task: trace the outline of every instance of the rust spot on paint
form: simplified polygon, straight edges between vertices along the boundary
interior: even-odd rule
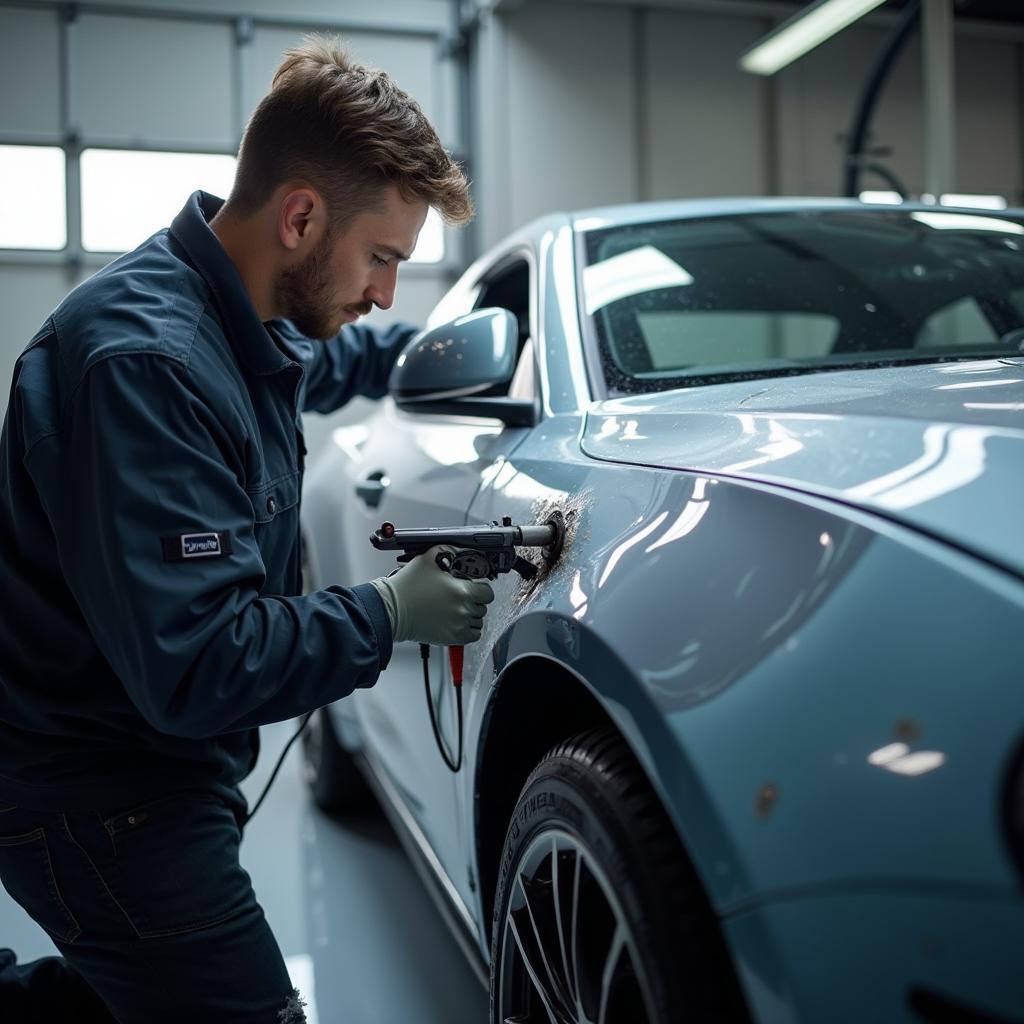
[[[763,819],[767,819],[772,812],[778,800],[779,794],[778,787],[772,783],[766,783],[758,792],[755,802],[755,809],[757,816]]]
[[[903,742],[910,743],[920,738],[921,732],[919,724],[915,721],[911,719],[903,719],[896,722],[894,729],[895,737]]]

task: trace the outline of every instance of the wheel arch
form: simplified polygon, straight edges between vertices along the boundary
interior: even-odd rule
[[[666,782],[651,777],[665,766],[665,746],[660,748],[661,756],[652,756],[652,750],[638,751],[636,739],[644,734],[637,721],[652,721],[646,710],[612,699],[596,689],[589,681],[563,662],[542,654],[526,654],[508,663],[497,679],[481,725],[474,774],[474,839],[482,923],[491,924],[500,860],[508,824],[522,788],[531,771],[551,748],[579,732],[607,726],[618,734],[633,755],[646,782],[674,827],[683,853],[692,866],[710,900],[711,895],[699,858],[679,820],[678,806],[666,798]],[[608,678],[601,681],[615,694],[623,693],[615,666],[608,662]],[[684,770],[671,772],[677,780],[690,774]]]
[[[527,776],[556,743],[581,730],[602,725],[616,726],[590,689],[564,665],[543,656],[526,656],[508,665],[498,680],[485,713],[476,762],[474,802],[474,835],[482,921],[490,923],[498,877],[498,866],[509,820]],[[543,714],[537,715],[538,701],[543,701]]]

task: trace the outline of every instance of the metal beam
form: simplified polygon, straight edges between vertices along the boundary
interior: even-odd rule
[[[936,197],[955,190],[954,25],[953,0],[922,0],[922,47],[925,143],[925,191]]]
[[[392,21],[371,17],[319,17],[253,12],[209,6],[194,8],[176,6],[171,2],[164,5],[134,4],[130,2],[103,2],[99,0],[83,0],[69,4],[66,0],[0,0],[0,7],[60,11],[72,7],[80,14],[185,21],[189,22],[234,24],[240,19],[247,19],[257,26],[312,31],[328,29],[342,33],[351,32],[367,32],[406,37],[436,38],[442,30],[426,25],[397,25]]]
[[[188,143],[141,139],[108,138],[101,135],[92,135],[83,138],[72,125],[70,129],[60,133],[0,132],[0,145],[29,146],[47,146],[84,149],[98,149],[124,151],[223,155],[236,156],[238,146],[205,142]]]
[[[81,238],[81,149],[76,95],[73,85],[75,79],[78,42],[78,10],[72,5],[61,9],[60,18],[60,114],[65,156],[65,185],[67,234],[64,254],[66,258],[69,279],[73,281],[78,274],[83,254]]]

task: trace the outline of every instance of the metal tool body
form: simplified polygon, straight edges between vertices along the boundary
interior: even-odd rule
[[[538,525],[515,526],[508,516],[500,523],[447,528],[398,529],[391,523],[384,523],[369,539],[377,550],[401,550],[398,562],[407,562],[434,546],[441,545],[455,548],[455,556],[440,567],[462,577],[496,579],[498,575],[514,570],[525,580],[533,579],[538,567],[517,553],[518,547],[540,547],[545,561],[552,565],[560,553],[564,537],[564,523],[560,513],[555,513],[547,522]]]

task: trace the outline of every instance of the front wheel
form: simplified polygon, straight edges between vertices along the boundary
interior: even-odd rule
[[[372,805],[372,796],[368,786],[350,754],[340,745],[328,712],[325,706],[313,712],[302,734],[303,758],[303,773],[315,804],[329,814],[340,815],[362,812]]]
[[[750,1020],[723,940],[699,881],[665,813],[623,740],[613,730],[596,730],[573,737],[550,751],[528,778],[511,819],[503,851],[492,932],[491,969],[491,1023],[656,1024],[685,1020],[694,1024],[731,1024]]]

